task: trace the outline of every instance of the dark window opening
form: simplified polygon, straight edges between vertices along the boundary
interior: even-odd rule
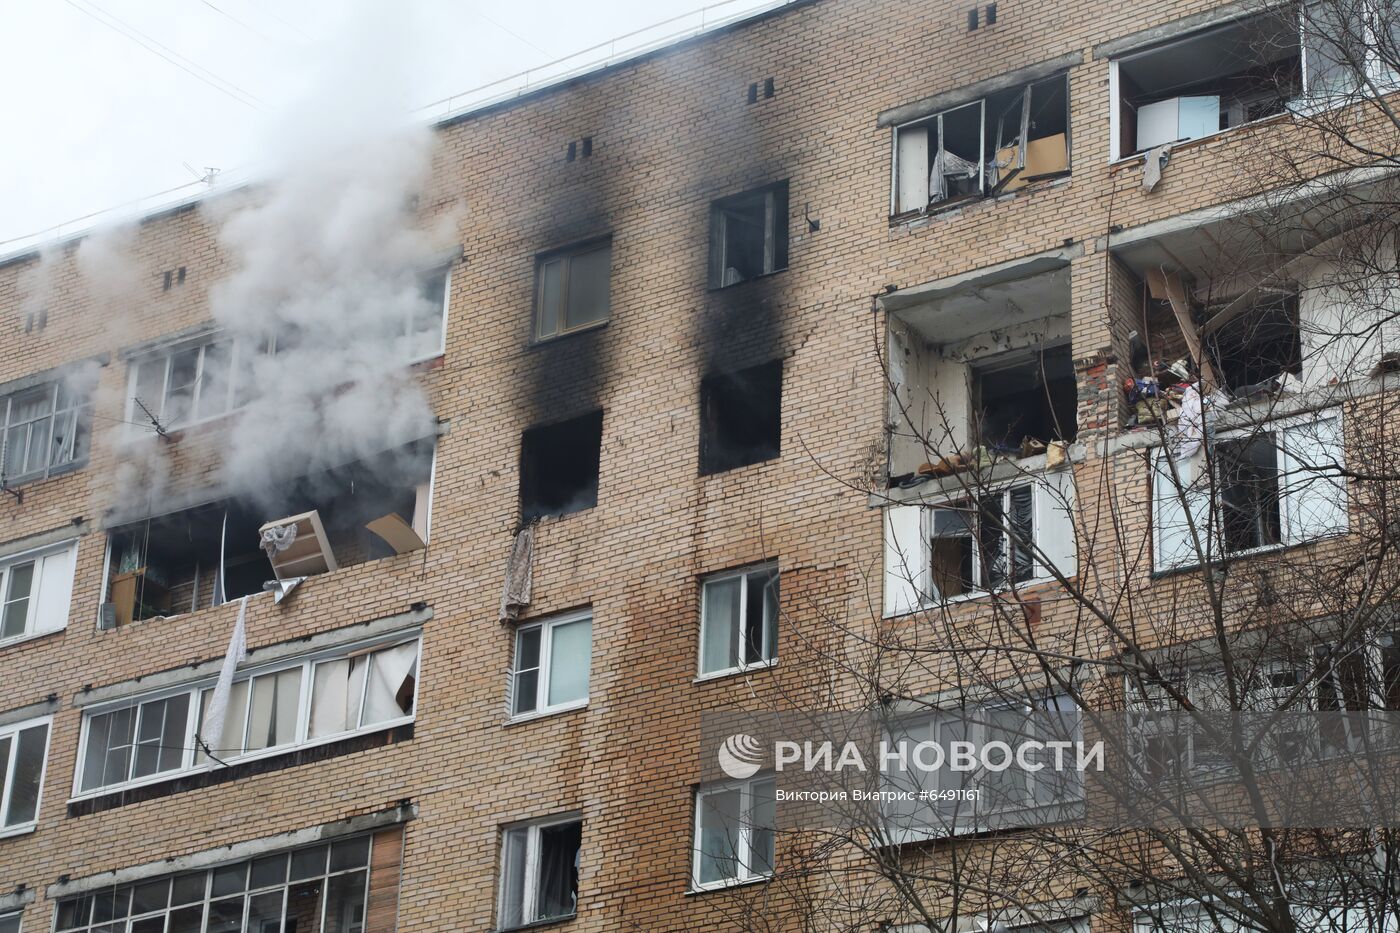
[[[593,138],[589,136],[581,139],[580,152],[582,157],[585,158],[591,157],[593,150]]]
[[[763,94],[764,98],[769,99],[773,98],[775,95],[775,78],[769,77],[764,80],[764,87]]]
[[[758,87],[757,83],[752,83],[748,86],[747,97],[747,104],[755,104],[758,99]]]
[[[1251,438],[1224,441],[1215,446],[1220,486],[1220,526],[1225,552],[1232,553],[1282,543],[1282,530],[1280,508],[1278,448],[1272,435],[1264,434]]]
[[[1302,375],[1301,340],[1296,296],[1277,297],[1229,319],[1211,331],[1206,340],[1208,351],[1218,367],[1223,382],[1234,394],[1246,397],[1268,388],[1274,379],[1284,374]]]
[[[711,207],[710,287],[717,288],[736,284],[787,268],[788,258],[788,183],[784,182],[717,201]]]
[[[777,458],[780,452],[781,422],[782,360],[776,360],[757,367],[705,377],[701,385],[701,422],[700,473],[705,476]]]
[[[523,433],[520,469],[520,496],[523,521],[528,522],[545,516],[562,516],[594,507],[597,501],[603,417],[601,410],[567,421],[530,428]]]
[[[1299,95],[1302,85],[1302,61],[1298,33],[1280,16],[1267,14],[1218,27],[1118,61],[1119,153],[1125,156],[1171,142],[1200,138],[1234,126],[1283,112],[1288,101]]]
[[[1029,354],[1009,354],[1004,358],[973,366],[974,400],[982,445],[1005,452],[1023,451],[1028,440],[1044,445],[1053,440],[1073,440],[1077,432],[1077,392],[1071,350],[1068,345],[1039,350]]]
[[[320,550],[315,564],[323,570],[363,563],[421,547],[427,539],[433,444],[425,441],[347,464],[270,485],[255,495],[220,500],[116,527],[110,531],[107,595],[113,625],[191,612],[260,592],[280,574],[264,549],[260,528],[286,517],[315,513],[321,536],[307,535],[308,523],[299,523],[298,537],[277,558],[308,548]]]

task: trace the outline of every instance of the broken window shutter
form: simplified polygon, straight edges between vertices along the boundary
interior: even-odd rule
[[[787,183],[776,185],[770,194],[770,218],[773,246],[773,263],[767,271],[776,271],[786,268],[788,264],[789,190]]]
[[[918,610],[924,602],[924,595],[930,588],[930,562],[925,532],[924,508],[920,506],[890,506],[885,509],[884,616],[889,617],[906,614]]]
[[[67,624],[74,572],[74,561],[76,549],[75,545],[57,552],[48,554],[41,559],[37,571],[37,603],[35,619],[35,631],[53,631],[65,628]]]
[[[1199,540],[1202,547],[1213,552],[1209,545],[1210,491],[1208,478],[1198,476],[1203,466],[1203,458],[1192,458],[1176,461],[1181,489],[1172,474],[1172,461],[1167,451],[1158,448],[1153,454],[1153,537],[1155,570],[1165,570],[1198,564],[1195,541]]]
[[[1283,452],[1279,485],[1286,515],[1288,542],[1298,543],[1329,535],[1345,533],[1348,526],[1347,501],[1345,479],[1339,473],[1343,460],[1341,420],[1339,414],[1292,426],[1282,432]]]
[[[1075,492],[1073,470],[1066,469],[1047,473],[1036,482],[1034,496],[1036,545],[1041,555],[1037,576],[1050,576],[1045,564],[1051,565],[1067,578],[1077,575],[1077,549],[1074,519],[1075,509]]]
[[[896,130],[897,148],[897,202],[896,209],[898,213],[925,209],[929,202],[929,131],[927,126]]]

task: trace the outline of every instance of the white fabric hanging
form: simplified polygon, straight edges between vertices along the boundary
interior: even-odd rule
[[[418,647],[417,641],[404,644],[376,652],[372,657],[364,707],[363,725],[404,717],[408,711],[399,706],[396,697],[406,678],[410,675],[417,661]]]
[[[246,636],[246,608],[248,597],[241,598],[236,621],[217,681],[204,716],[200,737],[203,743],[215,756],[219,755],[220,744],[223,738],[224,723],[234,676],[238,665],[247,657]]]

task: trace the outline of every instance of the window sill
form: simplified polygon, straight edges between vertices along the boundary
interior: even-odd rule
[[[1000,203],[1069,183],[1072,178],[1072,170],[1039,177],[1016,190],[981,196],[965,196],[951,201],[939,202],[921,210],[906,211],[888,216],[888,224],[891,229],[915,227],[942,215],[951,215],[963,209],[986,203]]]
[[[749,879],[734,879],[712,883],[707,885],[699,886],[692,884],[690,888],[685,892],[685,896],[697,896],[767,883],[772,880],[771,874]]]
[[[935,477],[920,485],[904,488],[894,487],[868,495],[868,504],[872,507],[912,504],[934,504],[951,498],[965,496],[972,492],[992,492],[999,485],[1009,484],[1019,479],[1031,478],[1047,473],[1045,454],[1038,454],[1032,457],[1001,460],[994,463],[991,469],[974,481],[971,469],[945,477]],[[1066,466],[1083,462],[1087,456],[1087,447],[1079,442],[1070,442],[1066,452]]]
[[[734,289],[738,289],[745,285],[769,279],[782,273],[788,271],[789,265],[766,273],[726,285],[707,285],[707,291],[711,293],[725,292]]]
[[[31,834],[37,830],[37,819],[36,821],[5,828],[0,830],[0,840]]]
[[[607,328],[611,320],[610,316],[602,321],[569,330],[561,333],[545,337],[532,337],[526,346],[530,350],[554,345],[572,338],[597,332]]]
[[[8,639],[0,640],[0,651],[4,651],[17,646],[42,639],[46,637],[60,634],[66,630],[66,626],[63,628],[40,631],[14,636]]]
[[[1214,568],[1225,564],[1264,556],[1275,555],[1303,548],[1316,543],[1346,536],[1351,530],[1346,528],[1301,541],[1267,545],[1218,555],[1213,559],[1205,563],[1193,563],[1163,568],[1154,568],[1150,576],[1152,580],[1163,579],[1209,568]]]
[[[1174,154],[1181,151],[1198,148],[1237,132],[1284,122],[1291,116],[1290,109],[1285,111],[1223,129],[1207,135],[1165,144],[1171,147],[1169,151]],[[1109,164],[1111,169],[1116,171],[1121,168],[1144,162],[1148,149],[1111,159]]]
[[[566,916],[536,921],[527,924],[505,927],[494,927],[491,933],[516,933],[520,931],[543,929],[563,925],[571,922],[577,918],[577,912]]]
[[[18,491],[25,487],[33,486],[79,471],[87,466],[88,460],[86,455],[80,459],[51,468],[46,472],[35,472],[6,478],[5,490]]]
[[[393,732],[404,729],[406,738],[412,738],[415,717],[408,717],[379,724],[357,732],[339,733],[298,744],[288,744],[227,758],[224,767],[213,763],[160,774],[73,794],[67,802],[69,807],[83,807],[111,797],[123,797],[132,792],[189,779],[199,786],[201,781],[220,782],[223,775],[232,774],[237,776],[246,771],[256,771],[262,763],[284,758],[295,763],[318,760],[314,753],[319,749],[329,749],[335,754],[336,747],[355,745],[363,740],[387,738],[388,742],[396,741]]]
[[[513,726],[520,725],[588,708],[588,698],[582,700],[512,716],[503,724],[507,728]]]
[[[732,668],[711,672],[703,673],[694,678],[693,683],[699,684],[728,679],[769,670],[777,666],[779,660],[775,658],[765,661],[757,662],[740,667]]]

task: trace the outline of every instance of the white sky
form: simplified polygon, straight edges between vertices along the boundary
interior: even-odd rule
[[[5,89],[0,111],[0,243],[195,180],[185,163],[200,172],[208,165],[231,171],[257,162],[279,119],[308,96],[327,95],[327,75],[357,73],[396,87],[408,105],[420,106],[697,9],[711,0],[245,0],[0,0],[0,86]],[[759,0],[734,0],[709,17],[763,5]],[[168,62],[135,39],[190,70]]]

